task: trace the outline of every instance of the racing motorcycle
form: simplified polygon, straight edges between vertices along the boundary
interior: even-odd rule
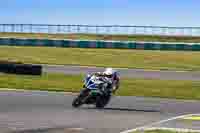
[[[105,81],[107,80],[103,77],[95,75],[87,75],[84,80],[84,83],[83,88],[78,96],[73,100],[72,105],[73,107],[77,108],[84,104],[92,104],[96,106],[96,108],[103,108],[109,103],[111,95],[112,94],[108,88],[107,90],[108,84],[109,83]]]

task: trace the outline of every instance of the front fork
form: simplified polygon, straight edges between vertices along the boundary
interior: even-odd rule
[[[87,100],[89,96],[89,90],[86,88],[85,88],[81,91],[80,96],[82,104],[83,102],[84,104],[86,100]]]

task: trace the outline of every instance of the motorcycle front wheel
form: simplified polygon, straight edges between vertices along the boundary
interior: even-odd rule
[[[80,107],[82,104],[80,96],[79,96],[75,98],[72,103],[72,106],[76,108]]]
[[[84,105],[83,99],[88,95],[89,91],[89,90],[84,88],[77,97],[73,100],[72,105],[73,107],[77,108],[81,106],[83,103]]]

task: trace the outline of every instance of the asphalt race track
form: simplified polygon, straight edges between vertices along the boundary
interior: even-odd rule
[[[120,75],[123,77],[149,79],[155,79],[172,80],[200,80],[200,72],[188,71],[188,72],[164,71],[155,71],[139,69],[117,69],[120,71]],[[43,70],[44,72],[53,73],[57,73],[74,74],[78,74],[82,73],[83,74],[95,72],[104,70],[104,68],[96,67],[89,67],[71,66],[65,66],[47,65],[43,65]]]
[[[200,112],[200,101],[186,101],[165,99],[136,97],[113,97],[109,105],[104,110],[98,110],[91,106],[84,106],[78,109],[72,108],[71,104],[74,96],[66,93],[52,93],[35,91],[33,92],[28,91],[26,92],[2,91],[0,93],[0,133],[119,133],[126,130],[140,127],[181,115],[195,114]],[[151,71],[139,69],[119,69],[121,77],[156,79],[171,80],[200,80],[200,72],[184,72],[162,71]],[[56,66],[43,65],[43,71],[49,73],[82,74],[90,73],[98,71],[103,71],[104,68],[71,66]],[[198,130],[200,130],[200,121],[194,122],[184,122],[177,120],[161,123],[153,126],[156,127],[181,128],[188,128]]]
[[[106,108],[102,110],[98,110],[91,106],[85,106],[78,109],[71,108],[71,103],[74,96],[62,93],[34,92],[22,92],[0,91],[0,132],[3,133],[118,133],[125,130],[134,128],[142,126],[165,119],[167,119],[176,116],[187,114],[196,113],[200,112],[200,101],[182,101],[165,99],[153,98],[131,97],[113,97],[110,104]],[[171,126],[177,125],[172,123]],[[170,123],[166,126],[170,127]]]

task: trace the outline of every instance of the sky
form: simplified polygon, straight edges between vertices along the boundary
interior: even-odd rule
[[[0,23],[21,23],[25,24],[29,23],[34,24],[80,24],[103,25],[125,25],[160,26],[200,26],[200,0],[2,0],[0,6]]]

